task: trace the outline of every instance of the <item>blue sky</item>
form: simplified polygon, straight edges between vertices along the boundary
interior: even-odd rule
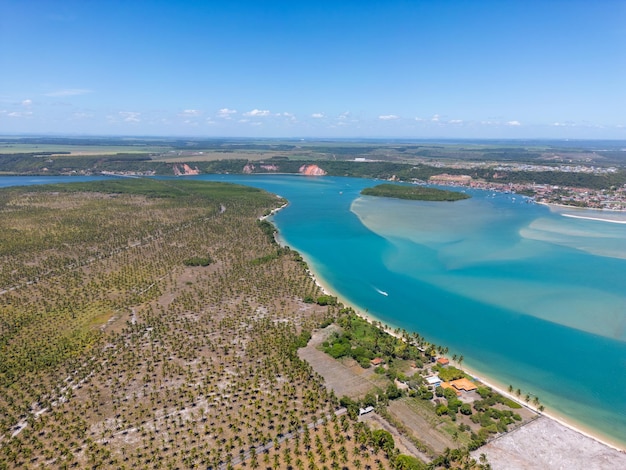
[[[626,0],[493,0],[444,0],[188,1],[69,1],[3,0],[0,4],[0,134],[43,133],[103,135],[301,137],[508,138],[626,138]]]

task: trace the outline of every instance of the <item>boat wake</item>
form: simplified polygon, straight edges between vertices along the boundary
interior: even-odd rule
[[[388,293],[379,289],[375,287],[373,288],[380,294],[384,296],[388,296]]]

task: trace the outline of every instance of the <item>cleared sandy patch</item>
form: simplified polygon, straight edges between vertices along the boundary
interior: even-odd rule
[[[378,385],[375,381],[376,377],[370,377],[374,374],[372,369],[363,369],[354,361],[350,359],[342,361],[336,360],[322,351],[316,349],[339,327],[332,325],[324,329],[314,332],[311,339],[306,347],[299,350],[298,354],[300,358],[308,362],[313,368],[318,373],[324,377],[327,387],[333,390],[337,397],[346,396],[353,398],[360,398]]]
[[[611,448],[546,417],[541,417],[536,420],[491,442],[471,454],[477,460],[482,453],[486,454],[489,462],[494,470],[531,470],[540,469],[597,470],[626,468],[626,454]]]

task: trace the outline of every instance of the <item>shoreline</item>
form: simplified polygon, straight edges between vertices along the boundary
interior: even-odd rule
[[[555,212],[562,216],[581,219],[598,221],[621,224],[626,224],[626,219],[622,220],[608,218],[611,215],[619,215],[626,216],[626,211],[620,210],[606,209],[572,206],[561,204],[535,201],[536,203],[548,207],[551,212]],[[607,218],[602,217],[601,216],[593,217],[581,215],[569,214],[565,214],[562,210],[579,211],[583,212],[586,211],[592,211],[605,213]]]
[[[542,416],[586,437],[621,453],[626,453],[626,448],[618,446],[619,444],[607,440],[604,435],[599,435],[593,430],[588,428],[581,423],[573,422],[565,416],[549,411],[539,411],[538,408],[509,392],[506,389],[497,379],[479,374],[473,369],[467,365],[459,366],[458,362],[448,358],[453,365],[496,392],[510,399],[533,412],[537,415],[533,420]],[[353,309],[357,315],[372,324],[376,322],[382,323],[379,319],[369,313],[363,313],[362,308],[338,295],[330,288],[325,280],[321,278],[309,267],[307,271],[309,275],[315,283],[325,295],[333,295],[344,305]],[[399,335],[393,331],[393,325],[388,325],[383,323],[382,328],[387,333],[399,339],[404,339]],[[514,429],[504,434],[505,435],[515,431]],[[284,240],[281,240],[281,244],[285,244]],[[311,266],[308,260],[307,265]]]
[[[506,390],[506,386],[502,385],[497,379],[479,374],[470,366],[464,364],[461,368],[458,363],[449,359],[454,365],[483,384],[491,388],[495,391],[537,414],[537,417],[543,416],[555,422],[584,436],[619,452],[626,453],[626,446],[620,447],[620,444],[609,441],[603,436],[581,423],[575,422],[560,414],[548,411],[540,411],[534,406]],[[309,259],[307,263],[307,273],[322,292],[326,295],[333,295],[344,305],[353,309],[357,315],[372,324],[380,322],[385,332],[399,339],[404,339],[394,332],[394,325],[386,324],[361,307],[334,292],[329,283],[314,271]],[[289,205],[288,202],[278,208],[274,209],[267,215],[260,218],[260,220],[267,219]],[[277,230],[275,237],[280,246],[289,246]],[[306,260],[307,254],[300,253]],[[549,206],[551,204],[541,203]]]
[[[619,447],[619,445],[606,440],[604,436],[597,435],[593,430],[588,428],[581,423],[575,422],[560,414],[548,411],[539,411],[537,407],[531,404],[526,402],[510,392],[499,382],[495,379],[490,377],[486,379],[479,375],[470,367],[464,365],[462,370],[483,384],[491,388],[495,391],[537,414],[537,418],[542,416],[558,423],[563,426],[597,442],[622,453],[626,453],[626,449]],[[451,359],[450,362],[457,366],[459,364]]]

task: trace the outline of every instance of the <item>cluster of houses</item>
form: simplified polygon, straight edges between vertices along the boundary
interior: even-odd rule
[[[453,390],[457,396],[461,396],[462,392],[469,392],[477,390],[477,385],[466,378],[461,378],[447,382],[442,380],[438,375],[433,375],[425,378],[426,383],[434,388],[441,386],[442,388]],[[445,367],[449,365],[449,359],[442,357],[436,361],[439,366]]]

